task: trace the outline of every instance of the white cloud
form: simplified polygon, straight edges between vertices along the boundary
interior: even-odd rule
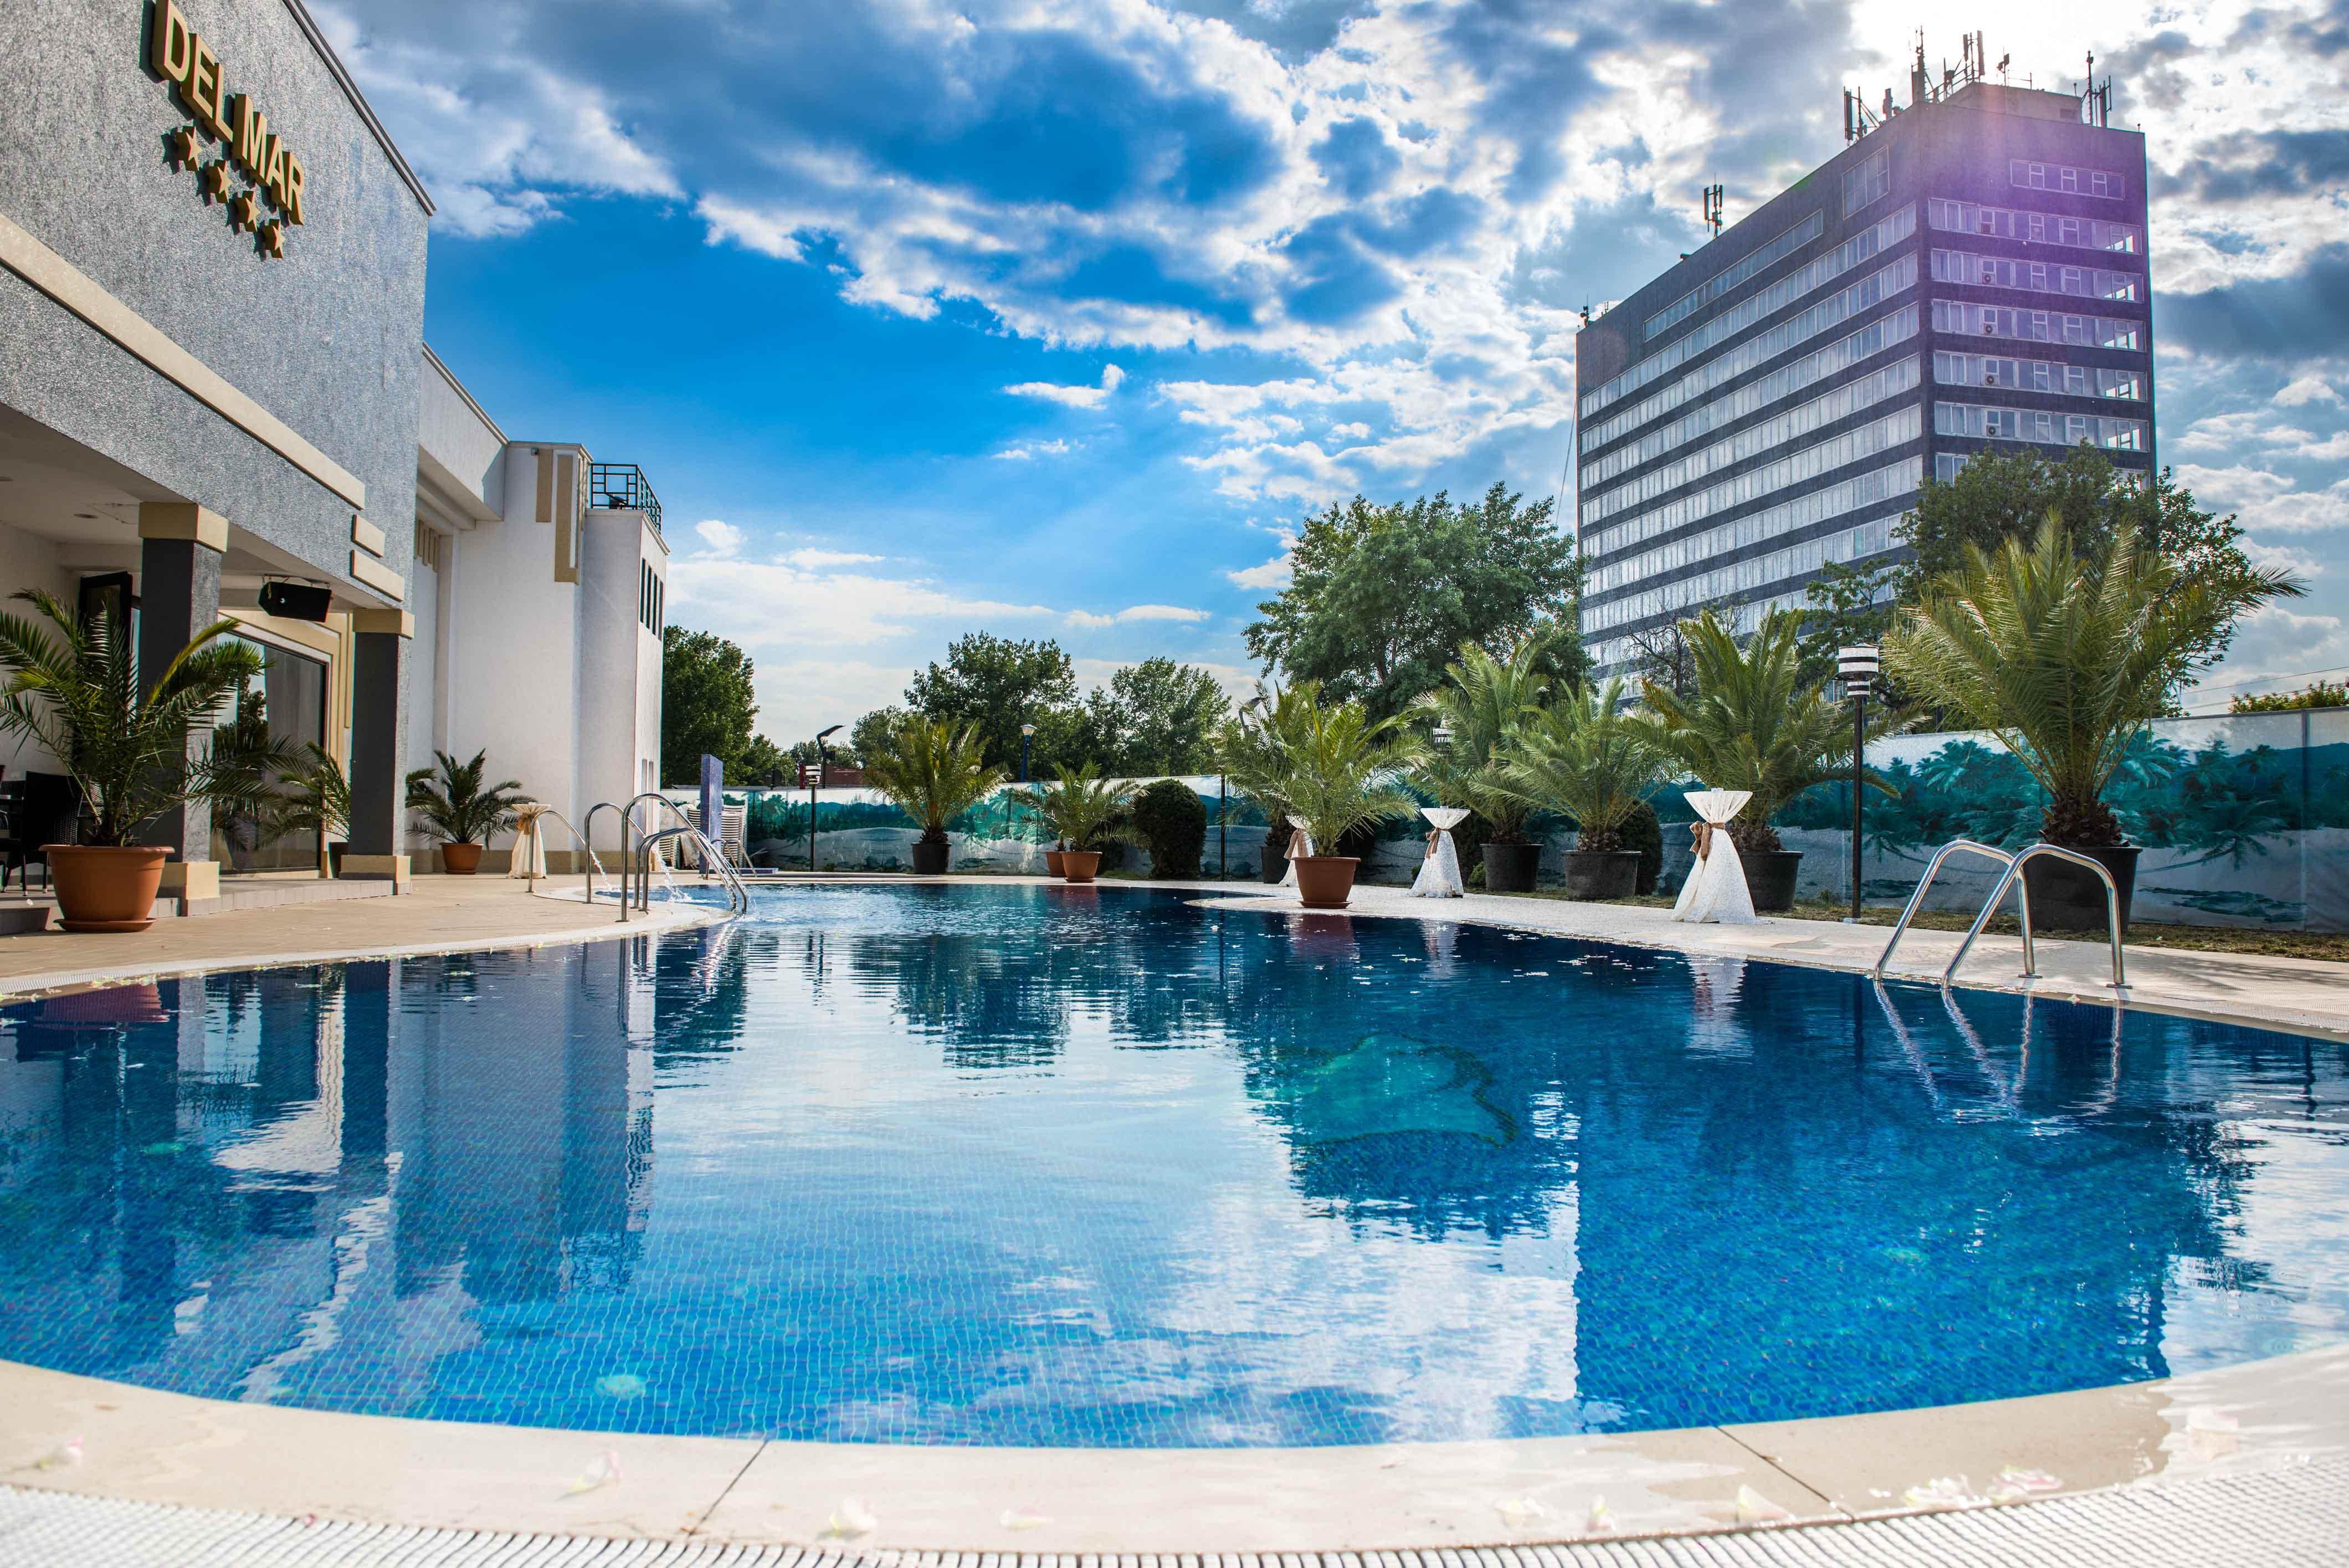
[[[1054,456],[1064,455],[1072,450],[1071,443],[1064,440],[1018,441],[991,454],[995,460],[1030,461],[1040,456]]]
[[[1367,438],[1371,433],[1371,427],[1360,421],[1332,425],[1328,433],[1331,438],[1344,440],[1358,440]]]
[[[1064,618],[1069,625],[1090,629],[1098,629],[1118,624],[1147,621],[1195,623],[1211,619],[1210,612],[1200,609],[1156,604],[1143,604],[1131,607],[1111,614],[1100,614],[1072,609]]]
[[[2303,488],[2290,477],[2267,470],[2240,465],[2222,470],[2189,464],[2178,467],[2176,479],[2206,507],[2239,514],[2243,527],[2253,533],[2304,534],[2349,527],[2349,478],[2323,488]]]
[[[784,552],[779,558],[787,564],[804,571],[817,571],[832,567],[878,563],[885,558],[876,555],[806,547]]]
[[[730,557],[739,551],[744,537],[742,529],[719,519],[706,519],[695,524],[695,533],[712,555]]]
[[[1111,363],[1103,369],[1099,387],[1091,387],[1044,382],[1027,382],[1006,386],[1003,389],[1008,394],[1053,401],[1071,408],[1094,409],[1102,407],[1123,381],[1125,373],[1121,367]]]
[[[2300,407],[2317,402],[2339,403],[2342,400],[2337,390],[2320,376],[2311,374],[2299,377],[2275,393],[2272,401],[2278,405],[2287,407]]]
[[[1297,539],[1294,534],[1283,531],[1278,534],[1281,545],[1279,553],[1257,566],[1227,571],[1224,575],[1234,586],[1245,589],[1261,591],[1276,591],[1288,585],[1293,570],[1293,553]]]

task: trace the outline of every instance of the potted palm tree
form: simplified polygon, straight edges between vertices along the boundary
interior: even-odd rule
[[[1564,857],[1567,896],[1579,900],[1629,898],[1637,888],[1642,852],[1624,840],[1623,829],[1663,770],[1665,758],[1650,731],[1622,711],[1622,682],[1618,679],[1599,691],[1562,695],[1513,732],[1498,763],[1499,785],[1529,805],[1569,815],[1578,826],[1578,846]]]
[[[1283,792],[1284,738],[1303,729],[1310,704],[1295,690],[1284,691],[1259,683],[1257,694],[1219,725],[1213,742],[1217,763],[1231,792],[1252,805],[1264,816],[1268,829],[1260,851],[1261,879],[1267,886],[1283,881],[1287,869],[1288,822],[1295,811]]]
[[[1635,721],[1668,759],[1713,789],[1750,792],[1752,799],[1726,828],[1744,866],[1755,910],[1785,911],[1793,906],[1800,853],[1786,851],[1771,820],[1796,795],[1816,784],[1849,779],[1852,737],[1848,716],[1827,698],[1823,684],[1804,684],[1798,677],[1800,614],[1781,610],[1767,615],[1743,649],[1731,627],[1709,609],[1695,619],[1679,623],[1696,682],[1694,695],[1684,700],[1653,680],[1641,681],[1647,713]],[[1869,725],[1868,738],[1886,732],[1898,722],[1893,715],[1878,715]],[[1866,783],[1890,793],[1880,779],[1868,773]]]
[[[985,764],[981,735],[976,725],[955,726],[910,713],[898,720],[865,766],[865,782],[921,826],[921,834],[912,848],[913,871],[919,875],[938,875],[947,871],[949,853],[948,824],[1007,779],[1003,770]]]
[[[271,765],[285,760],[275,748],[224,746],[215,736],[198,755],[190,748],[213,728],[224,705],[264,669],[263,656],[249,644],[229,639],[235,623],[223,620],[203,629],[180,651],[151,687],[141,689],[135,648],[123,616],[112,606],[85,620],[44,589],[14,595],[35,607],[36,618],[0,614],[0,669],[8,678],[0,693],[0,729],[35,742],[57,758],[74,780],[83,801],[83,843],[43,846],[54,876],[63,927],[70,931],[140,931],[149,928],[168,849],[136,842],[159,815],[183,804],[256,798]]]
[[[1070,883],[1090,883],[1098,874],[1103,846],[1120,836],[1120,824],[1131,809],[1134,786],[1102,779],[1092,763],[1078,769],[1059,768],[1056,782],[1020,794],[1019,802],[1039,814],[1051,827],[1061,845],[1060,872]]]
[[[1961,568],[1928,585],[1922,602],[1904,611],[1884,647],[1888,667],[1910,688],[1996,733],[2047,794],[2040,827],[2042,841],[2085,855],[2112,875],[2126,930],[2140,846],[2129,845],[2102,794],[2147,724],[2168,711],[2213,631],[2263,604],[2304,591],[2289,573],[2272,569],[2238,577],[2187,576],[2126,530],[2087,555],[2078,554],[2058,514],[2051,513],[2033,541],[2010,540],[1992,556],[1972,547]],[[2024,877],[2034,919],[2050,929],[2096,929],[2106,922],[2103,882],[2086,868],[2044,856],[2025,865]]]
[[[444,870],[452,875],[476,875],[488,838],[515,823],[515,807],[523,802],[519,782],[511,779],[485,786],[486,749],[461,764],[450,754],[435,751],[436,768],[419,768],[407,775],[406,805],[419,816],[426,832],[441,841]]]
[[[1315,846],[1335,846],[1350,832],[1411,813],[1415,803],[1392,781],[1423,760],[1417,747],[1399,732],[1394,719],[1372,722],[1360,702],[1321,703],[1317,682],[1291,688],[1289,722],[1274,725],[1276,778],[1264,786],[1281,800]],[[1300,903],[1310,909],[1341,909],[1348,903],[1360,865],[1358,857],[1319,854],[1295,859]]]
[[[1474,645],[1464,646],[1459,661],[1447,666],[1445,686],[1419,699],[1419,710],[1434,717],[1442,743],[1427,754],[1415,781],[1443,805],[1474,810],[1489,830],[1482,852],[1488,891],[1532,892],[1537,884],[1540,848],[1527,830],[1534,805],[1509,784],[1506,770],[1508,742],[1517,728],[1537,712],[1551,684],[1537,667],[1545,645],[1538,639],[1524,638],[1505,659]]]
[[[285,781],[287,788],[274,802],[266,819],[268,836],[275,838],[295,834],[317,834],[325,852],[327,877],[339,877],[350,828],[351,799],[347,778],[334,754],[312,742],[303,748],[301,764]]]

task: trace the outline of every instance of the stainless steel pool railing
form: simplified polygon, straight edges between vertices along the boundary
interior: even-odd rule
[[[2004,869],[1940,978],[1944,987],[1951,983],[1955,973],[2011,887],[2016,893],[2024,965],[2019,978],[2037,978],[2035,949],[2027,884],[2021,875],[2029,860],[2043,857],[2064,859],[2093,870],[2104,885],[2106,896],[2108,940],[2113,975],[2107,985],[2117,992],[2127,989],[2117,888],[2109,870],[2090,857],[2042,842],[2013,854],[1971,840],[1952,840],[1937,851],[1909,898],[1870,975],[1880,981],[1886,966],[1917,913],[1935,875],[1949,857],[1962,850],[2002,862]]]
[[[620,836],[619,920],[624,923],[636,911],[649,909],[649,859],[641,867],[632,894],[630,868],[654,836],[636,821],[636,808],[648,802],[655,803],[675,817],[678,827],[698,834],[698,826],[671,798],[657,791],[645,791],[623,805],[610,801],[599,802],[585,815],[585,825],[591,830],[601,814],[609,810],[619,816]],[[594,894],[592,877],[585,889],[591,903]],[[633,849],[629,839],[632,833],[636,840]],[[666,832],[661,837],[682,836]]]
[[[652,859],[659,842],[678,838],[693,847],[703,862],[702,868],[705,877],[714,874],[728,892],[731,911],[738,916],[749,913],[751,901],[748,888],[717,846],[713,844],[700,829],[688,824],[646,835],[638,849],[640,862],[637,887],[643,901],[638,908],[648,909],[648,890]]]
[[[636,827],[626,809],[614,802],[605,801],[596,804],[585,814],[585,826],[592,830],[599,815],[608,810],[619,815],[620,826],[619,863],[620,867],[619,887],[620,921],[624,923],[630,918],[631,907],[629,882],[630,858],[629,835]],[[585,888],[585,898],[592,904],[595,896],[592,874]]]
[[[596,876],[605,874],[592,846],[581,830],[559,812],[551,806],[543,808],[539,815],[543,818],[551,818],[573,833],[574,841],[586,857],[587,868],[585,873],[586,899],[591,905],[594,899],[594,880]],[[531,877],[533,892],[536,877]],[[592,824],[594,813],[591,809],[589,819]],[[626,867],[623,861],[624,877]]]

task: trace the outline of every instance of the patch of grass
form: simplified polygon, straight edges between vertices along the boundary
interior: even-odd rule
[[[2349,933],[2310,932],[2283,929],[2139,922],[2134,923],[2124,943],[2127,948],[2248,953],[2349,963]],[[1954,911],[1921,911],[1912,922],[1913,928],[1961,932],[1970,927],[1971,916]],[[1818,901],[1799,902],[1791,912],[1792,918],[1832,921],[1841,920],[1847,913],[1847,905]],[[1867,907],[1862,910],[1861,924],[1889,929],[1899,915],[1894,907]],[[2052,940],[2102,941],[2105,930],[2068,931],[2039,928],[2034,934]],[[2019,921],[2011,914],[2001,914],[1992,918],[1986,930],[2002,935],[2019,935]],[[1646,908],[1671,908],[1674,899],[1659,894],[1608,902]],[[1531,894],[1500,895],[1560,900],[1566,896],[1557,890],[1540,890]]]

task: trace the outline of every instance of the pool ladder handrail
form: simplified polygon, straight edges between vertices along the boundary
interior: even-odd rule
[[[2037,979],[2035,948],[2027,883],[2021,878],[2023,867],[2033,857],[2048,857],[2070,861],[2093,870],[2106,888],[2113,979],[2106,983],[2116,992],[2127,989],[2116,884],[2106,867],[2085,854],[2042,842],[2013,854],[1975,841],[1956,838],[1938,849],[1907,903],[1870,974],[1872,979],[1881,980],[1888,963],[1910,924],[1940,867],[1951,855],[1963,851],[2000,861],[2005,868],[1940,978],[1946,988],[2011,886],[2016,892],[2024,966],[2018,978]]]
[[[730,906],[736,916],[748,914],[751,902],[748,888],[723,854],[698,827],[688,824],[650,833],[642,839],[638,851],[640,864],[637,883],[640,910],[648,910],[651,866],[656,846],[666,839],[681,838],[694,848],[702,860],[705,877],[714,873],[728,892]]]
[[[538,815],[543,817],[551,817],[574,834],[574,840],[587,858],[587,868],[585,874],[587,902],[592,904],[594,897],[594,879],[603,869],[591,844],[578,827],[560,812],[551,806],[544,806]],[[535,877],[531,877],[533,895]],[[594,814],[592,809],[588,817],[592,824]],[[625,860],[622,870],[625,877]]]
[[[639,847],[647,841],[647,830],[636,823],[634,814],[637,806],[649,801],[667,808],[678,820],[678,826],[690,828],[696,826],[673,799],[659,791],[644,791],[624,805],[609,801],[600,802],[587,812],[585,822],[591,829],[601,812],[613,811],[620,817],[620,921],[625,924],[635,909],[648,908],[648,887],[639,888],[640,898],[631,899],[630,877],[631,850],[629,834],[636,834]],[[592,879],[585,889],[590,903],[594,900]],[[648,884],[648,868],[640,882]]]

